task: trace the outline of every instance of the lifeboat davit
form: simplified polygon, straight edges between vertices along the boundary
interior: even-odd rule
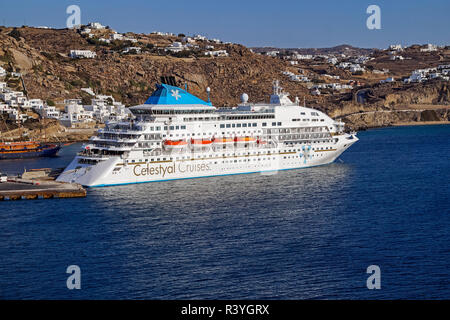
[[[168,149],[181,149],[185,147],[186,147],[187,143],[185,140],[165,140],[164,142],[164,146]]]
[[[267,141],[263,140],[259,140],[258,138],[257,143],[257,144],[262,145],[268,144],[267,143]]]
[[[196,147],[204,147],[208,146],[212,144],[212,140],[206,139],[191,139],[191,146]]]

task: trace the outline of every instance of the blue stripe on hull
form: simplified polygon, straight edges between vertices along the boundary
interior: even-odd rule
[[[266,172],[270,172],[283,171],[290,170],[303,169],[328,165],[333,162],[329,163],[305,167],[291,168],[286,169],[270,170],[256,171],[252,172],[234,173],[217,175],[203,176],[196,177],[178,178],[172,179],[156,180],[152,180],[136,182],[132,182],[113,184],[103,184],[91,186],[86,186],[84,187],[93,188],[101,187],[118,186],[136,184],[148,183],[157,182],[171,181],[178,180],[185,180],[189,179],[206,178],[212,177],[227,176],[231,175],[252,174]]]

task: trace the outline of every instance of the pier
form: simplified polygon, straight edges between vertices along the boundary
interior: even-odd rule
[[[29,200],[38,199],[67,198],[71,198],[86,197],[86,191],[80,184],[63,183],[52,181],[36,180],[27,180],[16,178],[14,179],[8,179],[8,182],[0,182],[0,201],[5,200],[18,200],[25,199]]]

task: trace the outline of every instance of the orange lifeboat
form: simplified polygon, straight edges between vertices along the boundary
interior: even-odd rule
[[[256,142],[256,138],[251,137],[247,136],[245,137],[237,137],[234,139],[236,143],[246,143],[244,144],[250,143],[254,143]]]
[[[187,142],[183,140],[165,140],[164,142],[164,146],[169,149],[179,149],[184,148],[187,144]]]
[[[215,138],[213,139],[213,143],[217,145],[232,144],[233,144],[234,141],[233,138],[223,137],[219,137],[221,138]]]
[[[213,140],[205,139],[191,139],[191,146],[196,147],[204,147],[210,145],[211,145],[212,141]]]

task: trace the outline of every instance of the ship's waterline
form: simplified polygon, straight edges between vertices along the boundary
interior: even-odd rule
[[[203,101],[179,88],[163,84],[157,85],[157,89],[145,104],[136,106],[130,108],[135,118],[129,122],[111,123],[97,133],[58,178],[58,181],[76,182],[86,186],[101,186],[226,175],[294,169],[316,166],[331,163],[343,152],[359,139],[355,135],[344,133],[344,123],[335,121],[320,111],[298,105],[298,98],[294,104],[276,81],[273,90],[269,104],[250,104],[246,101],[232,109],[217,109],[208,102]]]

